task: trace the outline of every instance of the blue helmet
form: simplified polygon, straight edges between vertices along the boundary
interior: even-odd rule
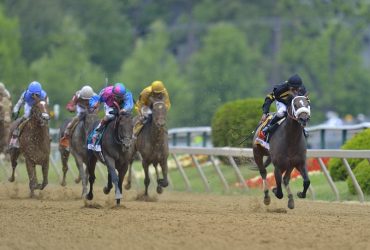
[[[123,83],[116,83],[113,88],[112,90],[113,94],[117,96],[121,96],[123,97],[126,93],[126,89]]]
[[[28,91],[32,94],[36,94],[41,95],[42,89],[41,84],[39,82],[35,81],[34,81],[30,83],[28,87]]]

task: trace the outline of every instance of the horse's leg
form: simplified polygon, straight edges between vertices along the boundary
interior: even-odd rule
[[[158,176],[157,168],[156,167],[157,179],[157,185],[158,183],[157,189],[157,193],[159,194],[163,192],[162,188],[165,187],[167,187],[169,183],[168,182],[167,175],[168,173],[167,158],[160,162],[160,163],[162,171],[163,179],[158,179],[159,174]]]
[[[293,168],[289,168],[291,169],[287,169],[284,175],[283,180],[284,186],[287,191],[288,195],[288,208],[293,209],[294,207],[294,202],[293,195],[290,188],[289,184],[291,173]]]
[[[10,182],[14,182],[15,178],[15,171],[17,164],[17,160],[19,156],[20,152],[20,150],[16,148],[12,148],[11,150],[10,148],[10,156],[12,168],[12,173],[11,177],[9,177],[8,181]]]
[[[105,194],[109,194],[113,186],[112,181],[112,176],[110,168],[112,166],[114,170],[115,166],[115,160],[110,157],[104,155],[107,169],[107,184],[108,185],[104,186],[103,191]]]
[[[82,179],[82,198],[87,192],[87,184],[84,167],[83,166],[83,160],[81,156],[77,154],[74,154],[75,162],[79,172],[79,176],[75,179],[75,183],[77,183],[81,181]]]
[[[78,177],[75,179],[75,183],[79,183],[83,177],[81,176],[85,175],[82,173],[84,172],[83,165],[83,161],[81,157],[77,154],[74,155],[75,161],[75,163],[78,169],[78,173],[79,173]]]
[[[42,183],[40,189],[43,190],[48,184],[48,176],[49,164],[49,160],[46,160],[42,165],[43,182]]]
[[[145,196],[148,196],[148,188],[150,183],[149,170],[149,166],[150,164],[143,160],[142,163],[142,165],[144,170],[145,176],[144,180],[145,188]]]
[[[59,147],[59,150],[61,155],[63,175],[63,180],[62,178],[61,184],[62,186],[66,186],[66,176],[68,169],[68,161],[70,152],[63,147]]]
[[[269,189],[268,184],[266,178],[267,177],[266,164],[263,163],[263,155],[258,154],[256,151],[256,149],[254,149],[254,159],[258,167],[263,183],[264,199],[264,203],[265,205],[269,205],[271,201],[271,199],[269,195]],[[269,164],[268,160],[267,159],[268,164],[267,165]],[[271,159],[270,156],[269,158]],[[270,161],[271,163],[271,160]]]
[[[118,169],[119,175],[118,186],[121,194],[123,194],[122,190],[122,186],[124,178],[127,172],[129,164],[126,161],[121,167],[120,165],[119,171]],[[117,207],[120,203],[120,199],[117,199],[116,201],[117,203]]]
[[[299,171],[303,179],[303,190],[302,192],[298,192],[297,195],[300,198],[306,198],[306,193],[310,185],[310,181],[307,169],[305,163],[303,163],[301,168],[298,168]]]
[[[30,197],[33,198],[34,196],[34,192],[37,182],[36,177],[35,166],[30,160],[26,159],[26,167],[29,178],[29,179]]]
[[[128,190],[131,188],[132,169],[132,163],[131,161],[128,165],[128,172],[127,181],[124,187],[127,191]]]
[[[90,189],[86,196],[86,197],[88,200],[92,200],[93,198],[93,185],[96,177],[95,176],[95,170],[97,159],[93,152],[94,151],[89,150],[88,153],[88,161],[87,168],[89,175],[89,179]]]
[[[282,181],[282,174],[279,167],[277,166],[275,166],[275,168],[274,172],[276,184],[277,185],[274,189],[273,187],[273,192],[278,199],[282,199],[283,198],[282,185],[281,187]]]

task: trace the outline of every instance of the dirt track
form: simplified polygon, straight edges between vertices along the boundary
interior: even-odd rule
[[[296,200],[296,207],[293,211],[286,209],[286,199],[279,201],[273,197],[272,202],[268,209],[262,203],[262,196],[257,198],[245,195],[225,196],[166,192],[160,196],[152,198],[152,202],[136,201],[136,191],[128,192],[121,208],[115,208],[112,196],[104,196],[100,188],[96,188],[96,196],[93,203],[85,204],[79,197],[80,187],[76,186],[64,188],[50,184],[36,199],[28,199],[27,185],[21,184],[0,183],[0,249],[370,249],[370,205],[317,202]]]

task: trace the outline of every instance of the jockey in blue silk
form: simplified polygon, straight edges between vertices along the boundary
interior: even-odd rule
[[[17,139],[20,133],[19,128],[23,122],[25,122],[30,116],[32,107],[35,103],[36,98],[46,102],[48,105],[49,101],[47,95],[47,94],[42,88],[41,84],[36,81],[32,81],[29,85],[26,91],[23,92],[20,97],[13,109],[13,119],[17,119],[21,108],[24,104],[24,113],[22,117],[20,119],[17,124],[17,126],[14,130],[12,136],[11,145],[9,146],[15,146],[15,148],[18,144],[18,140]]]
[[[94,130],[93,141],[97,138],[98,134],[103,131],[105,126],[111,121],[112,121],[119,112],[131,112],[134,106],[133,98],[132,93],[125,88],[124,84],[120,83],[117,83],[113,86],[109,86],[105,88],[100,91],[99,95],[95,95],[90,98],[89,104],[91,109],[97,109],[100,103],[104,103],[105,115],[98,125]]]

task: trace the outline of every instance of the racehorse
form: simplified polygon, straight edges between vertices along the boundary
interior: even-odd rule
[[[306,156],[307,146],[303,131],[310,118],[310,102],[306,96],[297,96],[292,99],[291,104],[287,110],[287,117],[270,137],[270,149],[263,148],[261,145],[254,143],[253,148],[254,159],[259,169],[260,174],[263,180],[264,198],[264,205],[270,205],[270,199],[268,185],[266,181],[266,168],[272,160],[274,167],[274,172],[276,184],[277,186],[272,190],[277,198],[282,199],[283,195],[281,184],[283,182],[288,194],[288,207],[293,210],[294,206],[294,201],[292,193],[289,186],[290,175],[294,168],[298,170],[302,176],[303,180],[303,191],[297,194],[299,198],[305,198],[310,184],[306,163]],[[260,125],[254,136],[254,142],[262,126]],[[263,162],[263,156],[268,156],[267,160]],[[284,172],[284,177],[281,176]]]
[[[15,179],[14,175],[17,164],[17,160],[20,154],[23,154],[26,164],[29,180],[30,196],[34,198],[34,190],[38,189],[43,190],[48,183],[49,156],[50,154],[50,139],[48,122],[50,118],[48,111],[47,103],[36,98],[34,106],[32,106],[31,113],[29,120],[20,125],[23,127],[19,136],[19,148],[12,147],[7,151],[9,152],[12,166],[12,174],[8,181],[13,182]],[[35,165],[41,165],[42,167],[43,180],[42,184],[38,184]],[[14,121],[11,127],[11,134],[21,121],[21,117],[18,120]]]
[[[87,166],[89,177],[90,190],[86,196],[88,200],[93,200],[93,186],[95,179],[95,169],[97,161],[99,160],[107,166],[108,174],[108,182],[103,190],[105,194],[108,194],[113,186],[112,181],[115,187],[115,194],[116,204],[119,205],[122,198],[122,184],[127,171],[131,154],[130,152],[130,148],[132,140],[133,127],[132,116],[130,112],[120,112],[117,116],[115,120],[109,123],[102,136],[101,143],[101,151],[99,152],[88,149],[88,162]],[[116,170],[118,170],[118,177],[116,171]]]
[[[154,101],[151,108],[152,112],[151,116],[138,135],[134,145],[129,172],[129,176],[125,188],[129,189],[131,185],[131,166],[136,152],[139,152],[142,158],[142,165],[144,170],[145,176],[144,182],[145,186],[145,196],[148,196],[148,188],[150,183],[149,170],[150,164],[153,164],[156,172],[157,182],[157,193],[160,194],[163,192],[163,188],[168,186],[168,182],[167,175],[168,171],[167,160],[169,154],[168,141],[168,135],[166,125],[167,110],[164,102],[162,101]],[[159,179],[159,174],[157,168],[158,164],[161,166],[163,179]]]
[[[63,178],[61,183],[62,187],[66,185],[66,176],[68,169],[68,159],[71,152],[75,160],[76,165],[79,171],[79,176],[75,180],[76,184],[82,180],[82,197],[85,197],[87,190],[87,168],[85,172],[83,165],[87,166],[88,156],[87,149],[87,145],[86,143],[89,131],[92,130],[93,125],[98,119],[97,115],[91,112],[87,112],[77,124],[75,128],[74,128],[70,137],[70,148],[69,150],[61,145],[59,145],[59,150],[61,157],[63,168]],[[66,121],[60,129],[60,136],[64,134],[67,125],[69,121]]]

